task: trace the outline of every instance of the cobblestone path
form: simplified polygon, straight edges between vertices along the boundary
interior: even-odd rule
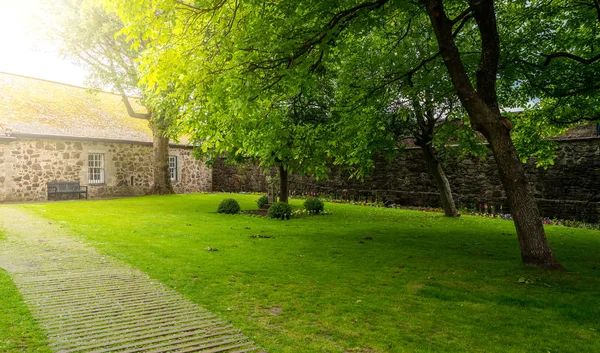
[[[57,352],[183,352],[257,352],[261,349],[232,326],[158,282],[148,278],[144,273],[103,254],[72,236],[59,226],[14,206],[0,206],[0,225],[8,239],[0,242],[0,267],[8,271],[32,313],[48,336],[51,348]]]

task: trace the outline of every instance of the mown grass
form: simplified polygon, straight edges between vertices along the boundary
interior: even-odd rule
[[[0,352],[13,353],[36,352],[51,352],[47,345],[45,334],[38,327],[27,308],[23,300],[8,274],[4,270],[0,268]],[[0,231],[0,242],[6,238]]]
[[[97,201],[48,203],[23,206],[70,229],[106,253],[130,263],[231,322],[270,352],[600,352],[600,232],[554,226],[547,229],[551,246],[568,271],[550,272],[521,266],[513,223],[506,221],[463,216],[458,219],[447,219],[436,213],[331,204],[325,206],[334,214],[281,221],[248,215],[224,215],[215,213],[218,203],[226,197],[235,197],[244,209],[255,209],[258,196],[213,194],[209,195],[181,195]],[[257,234],[274,236],[270,238],[250,238]],[[208,246],[220,251],[205,251]]]

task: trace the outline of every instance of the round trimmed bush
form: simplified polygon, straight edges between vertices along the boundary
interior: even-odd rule
[[[240,207],[238,202],[234,199],[232,198],[228,198],[230,199],[225,199],[219,204],[217,212],[219,213],[232,214],[236,214],[240,212]]]
[[[277,202],[272,204],[268,210],[267,214],[270,218],[285,219],[289,219],[291,215],[292,210],[291,206],[286,203],[281,202]]]
[[[263,195],[256,201],[259,209],[262,209],[264,205],[268,204],[268,202],[269,200],[267,195]]]
[[[318,198],[314,197],[310,197],[305,200],[304,204],[304,208],[311,213],[316,214],[322,213],[324,209],[324,205],[323,201]]]

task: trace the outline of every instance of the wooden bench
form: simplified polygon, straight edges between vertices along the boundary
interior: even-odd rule
[[[77,194],[79,199],[81,199],[81,195],[84,194],[86,199],[88,198],[88,186],[81,186],[79,182],[48,182],[47,184],[48,200],[50,200],[50,195],[71,194]]]

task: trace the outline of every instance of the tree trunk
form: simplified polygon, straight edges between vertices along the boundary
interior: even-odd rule
[[[430,173],[433,177],[440,194],[440,200],[446,217],[459,217],[452,194],[450,185],[440,164],[434,154],[433,147],[429,144],[420,147],[423,152],[425,161]]]
[[[477,89],[474,88],[466,70],[454,40],[454,28],[455,22],[447,17],[442,0],[420,0],[427,10],[434,30],[441,54],[461,103],[468,113],[472,126],[483,134],[491,145],[512,214],[520,244],[522,261],[526,265],[537,266],[550,269],[563,269],[548,244],[536,203],[526,179],[523,166],[519,159],[510,136],[510,123],[503,119],[499,110],[496,86],[500,48],[500,41],[497,29],[494,0],[471,0],[469,11],[463,13],[474,15],[480,34],[481,54],[476,76]],[[468,20],[468,15],[462,18]]]
[[[151,190],[151,194],[156,195],[174,194],[175,192],[172,185],[169,167],[169,139],[165,137],[162,129],[152,122],[150,123],[153,134],[153,175],[154,173],[153,184]]]
[[[552,269],[559,269],[563,268],[554,255],[547,241],[543,225],[535,199],[526,178],[523,166],[519,159],[508,130],[502,127],[490,130],[488,141],[490,142],[507,198],[516,229],[521,251],[521,257],[524,264]]]
[[[280,184],[280,190],[279,201],[281,202],[288,203],[288,172],[283,166],[279,166]]]

